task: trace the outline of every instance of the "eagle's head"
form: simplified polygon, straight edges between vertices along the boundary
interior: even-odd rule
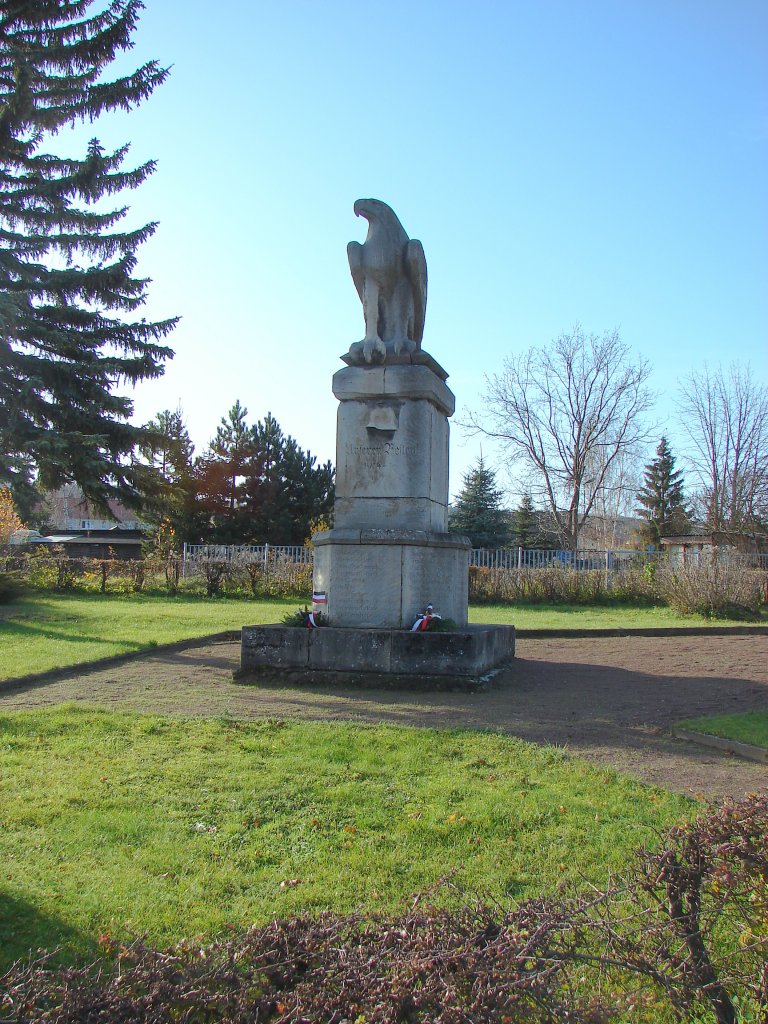
[[[354,204],[354,212],[357,216],[361,216],[370,222],[372,220],[377,220],[381,221],[393,216],[393,211],[384,203],[375,199],[370,198],[368,199],[358,199]]]

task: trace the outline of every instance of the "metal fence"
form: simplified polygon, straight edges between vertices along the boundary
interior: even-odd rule
[[[617,570],[642,567],[646,565],[668,560],[668,552],[655,550],[620,549],[571,551],[562,549],[527,549],[519,547],[494,549],[471,549],[469,564],[475,567],[512,570],[559,567],[577,570]],[[283,562],[309,566],[312,562],[312,548],[301,545],[288,546],[270,545],[185,545],[183,550],[182,576],[193,575],[201,561],[222,561],[233,565],[260,562],[266,567]],[[768,554],[749,553],[736,555],[738,559],[761,569],[768,569]],[[711,551],[688,550],[685,556],[686,563],[697,564],[711,558]],[[720,557],[725,557],[728,552],[719,552]]]
[[[258,562],[267,567],[273,566],[281,562],[289,562],[301,565],[308,565],[312,563],[312,549],[303,545],[290,545],[282,546],[266,544],[260,545],[224,545],[208,544],[192,545],[184,543],[182,558],[182,576],[194,575],[201,563],[210,561],[225,562],[233,566]]]
[[[470,565],[484,568],[515,569],[562,567],[577,570],[618,570],[643,567],[650,564],[666,563],[695,565],[708,563],[713,557],[713,549],[687,549],[683,552],[671,553],[665,550],[627,549],[580,550],[506,548],[502,549],[473,549],[470,554]],[[762,569],[768,569],[768,553],[749,552],[745,553],[723,548],[715,550],[716,557],[723,562],[731,561]]]
[[[470,565],[483,568],[508,569],[534,569],[552,567],[565,567],[577,570],[616,569],[631,567],[641,567],[662,557],[661,553],[633,550],[589,550],[573,551],[561,549],[526,549],[520,547],[497,549],[473,549],[470,553]]]

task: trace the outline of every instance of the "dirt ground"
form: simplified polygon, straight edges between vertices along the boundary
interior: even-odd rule
[[[492,689],[482,693],[414,693],[336,688],[294,688],[234,684],[231,671],[238,666],[239,645],[226,643],[145,655],[128,662],[11,689],[0,688],[0,712],[74,701],[157,713],[265,718],[382,721],[418,727],[462,727],[497,730],[534,742],[562,746],[572,753],[654,784],[700,798],[736,798],[768,787],[768,768],[671,738],[669,728],[683,718],[768,708],[768,636],[519,639],[515,662],[501,673]]]

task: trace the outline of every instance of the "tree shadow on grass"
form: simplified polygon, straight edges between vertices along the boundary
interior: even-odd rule
[[[70,925],[60,917],[42,912],[27,901],[0,890],[0,977],[17,961],[25,961],[30,957],[38,960],[43,950],[51,955],[47,962],[52,966],[66,964],[90,962],[100,954],[96,941]]]
[[[45,623],[17,622],[0,623],[0,634],[10,639],[17,638],[21,639],[34,638],[62,641],[70,643],[81,643],[113,645],[117,642],[131,650],[139,650],[146,647],[146,643],[141,641],[132,641],[125,639],[116,640],[108,636],[95,636],[74,632],[63,632],[47,628]]]

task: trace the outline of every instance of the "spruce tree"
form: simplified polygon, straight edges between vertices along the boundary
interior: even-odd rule
[[[145,435],[143,429],[129,423],[132,401],[114,392],[118,383],[135,383],[159,376],[171,351],[160,343],[177,321],[148,322],[137,315],[146,297],[147,281],[135,276],[138,246],[156,231],[154,222],[133,230],[120,230],[127,207],[106,208],[100,201],[140,185],[155,168],[154,160],[124,170],[127,144],[110,153],[94,137],[77,156],[62,156],[50,139],[62,129],[118,109],[130,110],[147,97],[168,75],[154,60],[125,77],[104,80],[104,71],[120,52],[131,48],[142,0],[111,0],[100,13],[87,14],[93,0],[0,0],[0,408],[0,480],[19,492],[28,491],[34,477],[47,490],[75,480],[87,496],[100,504],[113,497],[133,505],[140,500],[140,467],[128,457]]]
[[[157,472],[164,483],[171,485],[183,474],[191,470],[194,446],[185,423],[181,407],[174,411],[164,410],[160,412],[143,427],[147,435],[140,444],[139,449],[147,464]]]
[[[245,481],[255,454],[255,441],[252,427],[247,424],[248,410],[237,400],[220,422],[215,435],[205,453],[195,463],[194,475],[198,501],[205,514],[206,525],[202,539],[217,543],[237,544],[244,541],[241,511],[245,496]]]
[[[247,422],[247,410],[236,402],[220,426],[207,452],[197,463],[195,472],[200,503],[207,513],[209,524],[204,539],[211,542],[239,544],[244,543],[301,544],[310,532],[310,523],[317,518],[330,516],[333,504],[333,471],[330,461],[319,467],[310,451],[303,451],[291,435],[286,435],[271,412],[251,427]]]
[[[644,474],[644,484],[637,493],[639,507],[635,510],[645,520],[648,537],[652,544],[658,544],[661,537],[673,535],[683,532],[690,526],[690,517],[685,504],[682,471],[674,469],[675,461],[665,437],[662,437],[656,452],[656,458],[646,466]]]
[[[509,515],[501,506],[502,491],[496,486],[496,475],[494,471],[486,467],[481,453],[476,466],[463,475],[463,487],[452,508],[449,528],[451,532],[462,534],[469,537],[474,547],[494,548],[503,546],[509,539]]]
[[[204,514],[196,500],[196,485],[193,460],[194,446],[185,423],[182,410],[178,408],[174,411],[164,409],[144,426],[147,436],[141,443],[138,450],[147,472],[142,482],[143,500],[142,519],[155,528],[171,529],[177,544],[194,541],[204,522]]]
[[[515,546],[532,549],[536,547],[539,539],[539,531],[538,516],[530,493],[526,493],[521,500],[520,504],[512,516],[512,542]]]

